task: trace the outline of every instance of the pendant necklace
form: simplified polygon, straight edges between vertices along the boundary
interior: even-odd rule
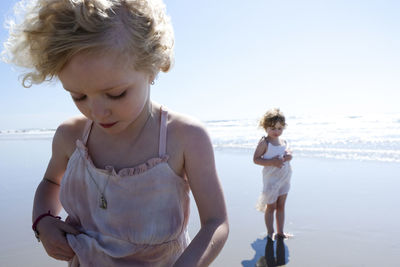
[[[100,198],[99,205],[100,208],[105,210],[106,209],[108,204],[104,194],[107,186],[110,179],[110,175],[107,176],[107,181],[102,191],[94,178],[91,173],[89,169],[87,164],[85,164],[88,172],[91,179],[94,183],[97,189],[100,194]],[[136,144],[137,140],[141,135],[143,130],[152,116],[151,111],[150,113],[141,129],[140,130],[138,135],[135,139],[134,144]]]
[[[105,190],[108,184],[110,177],[110,175],[107,176],[107,181],[105,185],[104,186],[103,190],[101,191],[99,186],[96,181],[93,177],[88,168],[87,168],[89,175],[92,180],[96,186],[96,187],[100,194],[100,202],[99,207],[103,209],[107,209],[107,201],[104,195]]]

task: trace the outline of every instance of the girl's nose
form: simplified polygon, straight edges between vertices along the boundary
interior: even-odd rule
[[[108,117],[111,113],[111,111],[104,101],[100,99],[95,99],[97,100],[92,100],[90,108],[91,108],[91,114],[94,120],[104,122],[103,120]]]

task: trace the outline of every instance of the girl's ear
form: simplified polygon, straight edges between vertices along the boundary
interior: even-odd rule
[[[152,75],[150,75],[149,78],[149,84],[154,85],[155,81],[155,77]]]

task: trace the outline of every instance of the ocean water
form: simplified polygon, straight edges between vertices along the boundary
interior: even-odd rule
[[[400,113],[392,113],[390,114],[373,114],[352,116],[342,115],[290,116],[286,118],[288,125],[283,134],[282,138],[287,139],[295,157],[345,159],[387,162],[400,162]],[[258,127],[258,119],[244,119],[240,120],[213,120],[204,122],[210,134],[214,147],[219,150],[253,151],[261,137],[266,133]],[[9,129],[0,131],[0,140],[41,139],[52,139],[55,129]]]
[[[333,115],[329,116],[296,116],[286,118],[288,126],[284,131],[282,138],[287,139],[295,157],[329,158],[392,162],[400,162],[400,113],[395,114],[375,114],[356,116]],[[205,122],[210,132],[214,146],[218,149],[235,149],[254,150],[261,137],[265,135],[265,131],[258,128],[258,123],[257,119],[251,119],[247,120],[234,120],[212,121]]]

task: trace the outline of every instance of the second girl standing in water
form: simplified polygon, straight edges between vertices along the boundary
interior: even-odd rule
[[[269,238],[273,239],[274,229],[274,214],[275,212],[277,230],[276,237],[286,237],[284,233],[285,204],[290,185],[290,180],[292,172],[289,162],[292,158],[289,148],[288,142],[280,137],[286,126],[285,118],[282,112],[278,109],[268,110],[260,121],[260,126],[266,131],[267,136],[262,137],[255,151],[253,159],[254,163],[265,167],[262,172],[263,176],[263,190],[256,207],[260,211],[265,213],[265,222]]]
[[[225,243],[228,232],[227,216],[222,191],[215,168],[213,149],[208,135],[202,125],[192,119],[166,109],[150,100],[150,87],[159,71],[169,71],[173,58],[173,38],[171,25],[162,1],[156,0],[39,0],[29,1],[24,22],[11,28],[11,36],[6,46],[13,64],[32,69],[24,77],[24,84],[39,83],[57,77],[83,116],[71,119],[61,124],[54,135],[52,155],[43,179],[36,190],[33,211],[33,230],[49,255],[56,259],[67,261],[74,266],[207,266],[215,259]],[[201,228],[192,241],[188,240],[187,227],[189,215],[189,189],[194,195],[201,221]],[[57,217],[63,206],[69,217],[64,221]]]

